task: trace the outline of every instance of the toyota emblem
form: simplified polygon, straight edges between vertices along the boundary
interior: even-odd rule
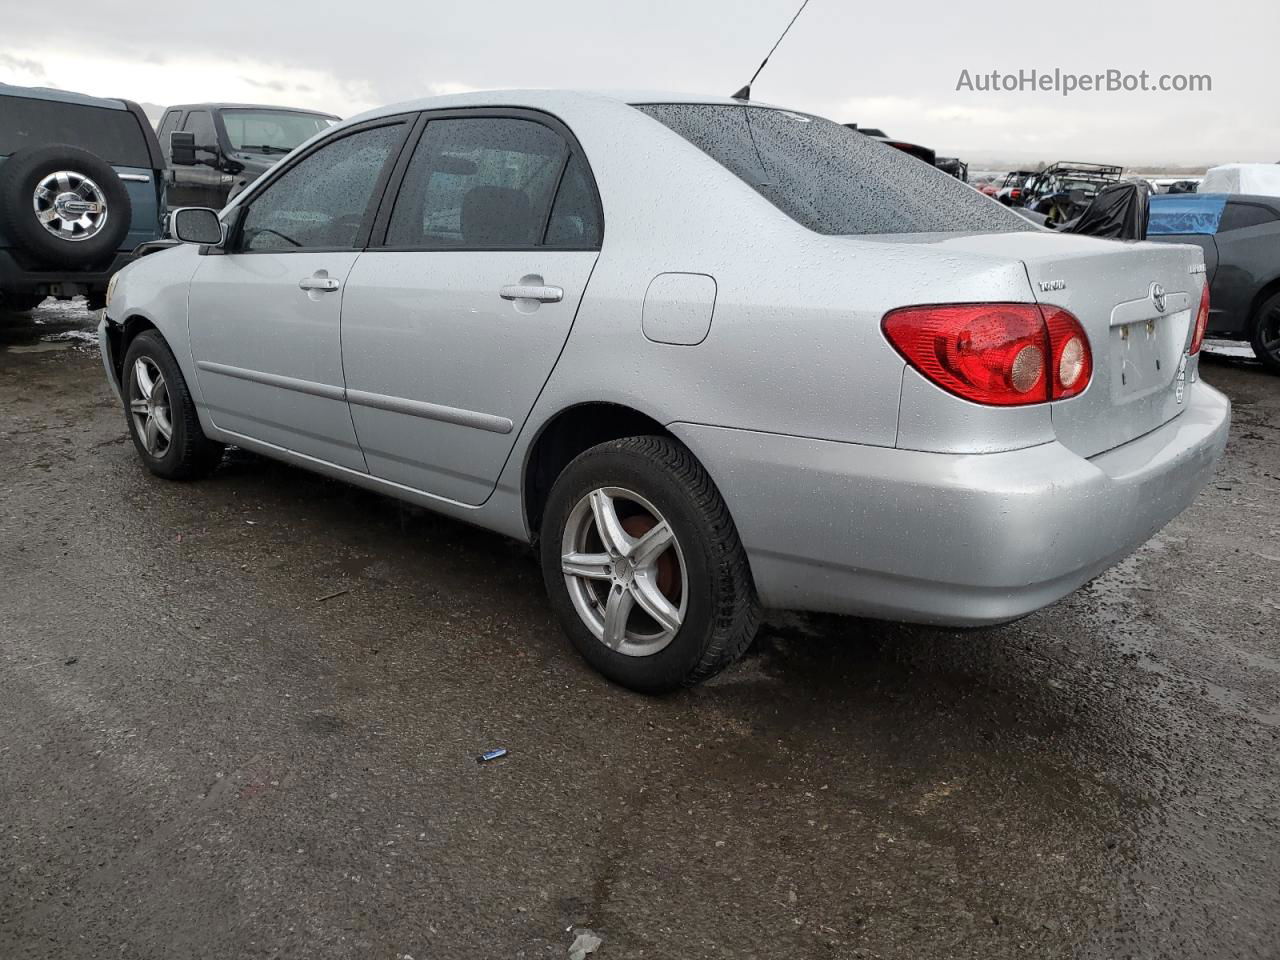
[[[1152,300],[1157,311],[1164,313],[1166,306],[1166,295],[1163,286],[1159,283],[1153,283],[1151,287],[1150,294]]]

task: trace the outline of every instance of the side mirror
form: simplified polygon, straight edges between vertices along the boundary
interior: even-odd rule
[[[216,211],[208,208],[194,207],[184,207],[173,210],[170,215],[171,232],[174,238],[185,243],[216,246],[222,243],[224,235],[223,226]]]
[[[170,164],[177,166],[193,166],[197,164],[196,155],[196,150],[194,134],[189,132],[173,131],[170,135]]]

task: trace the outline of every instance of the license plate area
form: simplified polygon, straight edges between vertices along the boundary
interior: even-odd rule
[[[1110,332],[1111,385],[1113,397],[1127,400],[1147,395],[1172,386],[1176,381],[1188,316],[1187,310],[1172,314],[1146,317],[1112,325]]]

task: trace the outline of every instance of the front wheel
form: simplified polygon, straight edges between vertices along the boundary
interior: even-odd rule
[[[190,479],[208,474],[222,458],[223,445],[207,438],[201,428],[195,406],[176,360],[161,335],[154,330],[145,330],[131,342],[126,353],[122,378],[125,397],[125,412],[131,437],[142,461],[153,474],[169,479]]]
[[[1254,329],[1251,341],[1255,355],[1270,371],[1280,373],[1280,292],[1268,298],[1256,312],[1254,320]]]
[[[587,450],[566,467],[552,488],[541,531],[541,562],[548,594],[564,629],[582,656],[603,675],[624,686],[644,693],[660,693],[702,682],[736,660],[748,648],[759,623],[760,609],[744,551],[729,512],[709,476],[687,449],[668,437],[646,436],[607,442]]]

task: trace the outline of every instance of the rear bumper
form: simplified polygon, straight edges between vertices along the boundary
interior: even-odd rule
[[[43,293],[48,296],[65,297],[104,292],[112,275],[137,258],[136,252],[118,252],[108,266],[87,270],[79,270],[70,268],[54,269],[31,269],[22,265],[10,249],[0,249],[0,288],[17,293]]]
[[[763,602],[768,605],[954,626],[977,626],[1013,620],[1060,599],[1134,550],[1188,506],[1206,483],[1225,447],[1230,421],[1230,401],[1202,380],[1190,386],[1186,410],[1156,431],[1088,460],[1054,442],[1020,450],[980,455],[939,454],[855,445],[689,424],[670,427],[711,471],[735,519]]]

